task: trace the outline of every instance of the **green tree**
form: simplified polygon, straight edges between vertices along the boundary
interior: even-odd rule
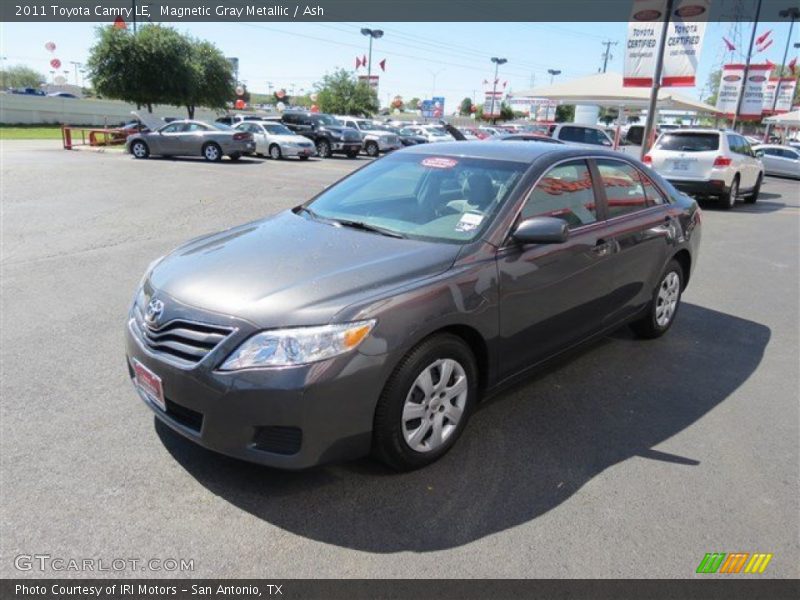
[[[378,112],[380,108],[376,92],[364,82],[359,81],[349,72],[343,69],[338,69],[334,73],[326,75],[323,80],[314,85],[317,91],[319,108],[322,112],[349,115],[370,115]]]
[[[570,122],[574,121],[575,111],[575,105],[560,105],[556,107],[555,122]]]
[[[31,68],[21,65],[17,65],[4,70],[0,71],[0,89],[15,88],[25,88],[30,87],[37,88],[46,81],[45,75]]]
[[[469,116],[472,112],[472,101],[470,97],[465,97],[462,101],[460,105],[459,113],[463,116]]]
[[[186,106],[189,118],[193,118],[197,106],[203,106],[214,109],[223,109],[233,97],[235,93],[234,77],[229,62],[218,48],[210,42],[197,40],[191,40],[188,65],[186,67],[189,73],[187,92],[182,105]],[[245,103],[249,100],[250,94],[245,90]]]
[[[709,95],[704,100],[704,102],[712,106],[716,106],[717,99],[722,73],[721,69],[717,69],[709,74],[705,87],[709,89]]]
[[[415,111],[419,109],[419,105],[421,101],[419,97],[412,97],[409,101],[405,103],[405,109],[408,110]]]

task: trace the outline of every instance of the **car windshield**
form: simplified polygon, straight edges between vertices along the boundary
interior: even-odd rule
[[[665,133],[659,139],[656,145],[656,149],[672,151],[691,152],[715,151],[719,149],[719,134],[715,133]]]
[[[402,128],[398,130],[396,130],[400,135],[405,136],[411,136],[416,135],[414,131],[408,128]]]
[[[424,154],[397,154],[381,159],[362,169],[322,193],[308,206],[310,218],[343,222],[358,223],[411,238],[452,243],[463,243],[476,238],[485,228],[521,178],[527,165],[522,163],[460,157],[449,157]]]
[[[370,131],[378,130],[379,128],[374,125],[373,123],[366,121],[359,121],[358,126],[361,130]]]
[[[436,136],[444,136],[448,135],[448,134],[444,129],[436,127],[429,127],[428,130],[430,133]]]
[[[263,124],[264,129],[270,134],[275,135],[295,135],[292,131],[283,125],[276,123],[271,123],[269,124]]]
[[[322,125],[337,126],[342,126],[341,122],[335,118],[329,115],[318,115],[314,117],[314,118],[317,123]]]

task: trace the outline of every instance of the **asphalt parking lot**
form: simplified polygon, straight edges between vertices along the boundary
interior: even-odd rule
[[[188,238],[254,219],[297,204],[367,160],[261,161],[212,164],[194,159],[137,161],[118,152],[65,152],[54,142],[2,142],[2,257],[0,451],[0,577],[83,576],[78,572],[17,571],[13,558],[24,553],[69,558],[193,559],[194,572],[106,572],[93,575],[298,578],[309,577],[459,578],[464,577],[692,577],[705,552],[773,552],[765,577],[800,577],[800,408],[798,404],[800,182],[767,177],[759,203],[728,212],[706,207],[701,255],[674,328],[661,341],[639,341],[623,330],[483,406],[452,453],[428,469],[397,476],[369,459],[296,473],[280,472],[211,454],[159,426],[133,390],[125,366],[122,334],[131,295],[148,263]]]

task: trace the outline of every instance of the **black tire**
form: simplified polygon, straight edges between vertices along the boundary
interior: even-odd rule
[[[478,390],[478,368],[471,350],[461,338],[450,334],[439,334],[426,339],[410,351],[400,362],[388,380],[378,401],[374,419],[372,452],[374,457],[398,471],[413,470],[433,463],[450,450],[462,433],[477,402]],[[403,414],[406,397],[412,392],[417,377],[434,362],[441,359],[453,359],[462,367],[467,381],[466,401],[460,418],[449,435],[438,448],[423,452],[412,449],[403,434]]]
[[[637,336],[646,339],[655,339],[665,334],[670,328],[674,322],[680,307],[680,303],[684,284],[684,276],[683,269],[678,261],[673,259],[668,264],[659,279],[656,287],[653,292],[653,297],[648,307],[646,315],[631,324],[631,328]],[[658,314],[659,308],[663,303],[660,299],[660,291],[665,285],[672,273],[677,275],[678,283],[676,303],[668,320],[659,322]]]
[[[359,152],[358,150],[355,151],[348,151],[346,154],[347,158],[352,159],[358,158]]]
[[[131,153],[135,158],[140,159],[145,159],[149,157],[150,153],[148,145],[142,140],[135,140],[131,145]]]
[[[310,157],[306,155],[302,155],[298,158],[302,161],[307,161],[309,158]]]
[[[238,161],[241,157],[242,155],[239,153],[234,153],[230,155],[229,154],[229,159],[234,162]]]
[[[330,158],[332,154],[331,150],[331,146],[329,142],[325,139],[321,139],[316,142],[316,148],[318,156],[322,158]]]
[[[752,204],[756,203],[758,199],[763,181],[763,174],[759,174],[756,184],[752,191],[749,195],[745,197],[745,203]]]
[[[739,192],[739,175],[737,174],[734,178],[728,193],[720,197],[722,208],[728,210],[734,208]]]
[[[379,147],[377,143],[373,141],[368,141],[365,146],[364,150],[367,155],[373,158],[378,157],[380,153]]]
[[[270,158],[274,160],[278,160],[282,158],[280,147],[276,144],[272,144],[269,148],[269,154]]]
[[[202,154],[205,160],[212,162],[219,162],[222,158],[223,154],[221,149],[219,145],[214,142],[209,142],[204,145],[202,149]]]

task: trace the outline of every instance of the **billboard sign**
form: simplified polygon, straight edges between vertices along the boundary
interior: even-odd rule
[[[502,105],[503,91],[486,91],[483,107],[483,114],[487,117],[495,117],[500,116]]]
[[[426,118],[442,118],[444,114],[445,97],[434,97],[422,101],[421,112],[422,110],[422,116]]]

